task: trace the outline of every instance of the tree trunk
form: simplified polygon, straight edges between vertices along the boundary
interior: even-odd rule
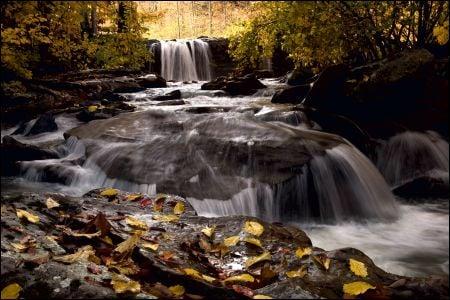
[[[127,10],[125,1],[119,1],[118,6],[118,25],[117,23],[118,29],[118,33],[122,33],[127,32],[126,11]]]
[[[97,22],[98,22],[97,17],[97,1],[93,1],[92,7],[91,10],[91,37],[93,37],[97,36],[98,31]]]

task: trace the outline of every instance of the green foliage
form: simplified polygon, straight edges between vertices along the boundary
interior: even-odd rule
[[[140,68],[150,57],[141,36],[140,19],[136,11],[136,5],[132,2],[125,2],[125,12],[123,22],[126,28],[125,32],[116,33],[118,20],[117,9],[117,2],[109,1],[64,1],[58,2],[42,1],[11,1],[4,4],[2,8],[2,31],[1,62],[2,68],[24,78],[30,78],[38,72],[44,72],[52,68],[60,71],[67,70],[76,70],[94,67],[107,68],[125,67],[130,68]]]
[[[339,62],[350,58],[368,61],[385,57],[390,53],[408,48],[421,47],[437,42],[443,44],[448,41],[448,2],[440,1],[325,1],[307,1],[303,2],[289,1],[271,2],[273,1],[254,3],[252,8],[254,12],[249,20],[235,24],[228,29],[230,40],[230,51],[232,56],[241,68],[257,67],[259,57],[270,57],[275,47],[279,45],[286,51],[297,65],[320,66]]]

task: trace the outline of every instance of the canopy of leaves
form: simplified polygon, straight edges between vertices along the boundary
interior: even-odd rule
[[[151,58],[145,43],[141,36],[142,32],[141,24],[143,17],[137,14],[135,2],[106,1],[7,1],[2,7],[1,36],[2,34],[1,61],[2,67],[20,77],[29,78],[37,74],[91,68],[113,68],[122,67],[135,69],[141,67]]]
[[[271,57],[275,48],[279,46],[286,51],[296,64],[315,66],[331,64],[351,59],[365,62],[385,57],[391,53],[410,48],[423,47],[437,42],[443,44],[448,43],[448,2],[440,1],[300,1],[256,2],[252,6],[252,15],[248,20],[235,24],[227,29],[231,39],[231,55],[238,63],[241,68],[257,68],[260,57]]]

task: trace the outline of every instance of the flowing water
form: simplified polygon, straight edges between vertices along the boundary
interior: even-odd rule
[[[205,42],[199,39],[194,40],[179,40],[161,41],[151,46],[151,50],[155,56],[157,54],[156,47],[159,47],[161,68],[161,76],[167,80],[172,81],[208,81],[212,79],[211,66],[211,56],[208,43]]]
[[[348,142],[337,136],[317,131],[320,127],[306,119],[302,113],[289,111],[289,105],[275,105],[270,103],[271,95],[283,85],[271,79],[263,81],[269,87],[251,96],[229,97],[220,92],[199,90],[201,83],[185,84],[179,82],[169,83],[169,87],[151,89],[138,93],[124,94],[138,111],[99,122],[95,121],[74,130],[82,136],[90,137],[80,141],[73,136],[63,143],[63,132],[79,125],[73,115],[57,115],[58,131],[31,137],[15,136],[19,141],[53,147],[60,155],[60,159],[22,162],[22,177],[2,178],[2,190],[57,191],[79,196],[93,188],[112,186],[126,190],[154,194],[161,191],[176,192],[185,196],[201,215],[210,216],[237,214],[255,215],[270,221],[281,221],[296,224],[306,231],[316,246],[329,250],[348,246],[358,248],[373,258],[376,263],[389,272],[410,275],[448,274],[448,198],[432,202],[425,199],[413,204],[395,198],[390,191],[390,187],[372,162]],[[414,163],[421,164],[425,156],[427,168],[420,168],[421,172],[438,169],[448,172],[448,156],[443,155],[449,144],[431,133],[405,133],[388,141],[380,150],[378,166],[389,183],[394,183],[413,175],[414,165],[406,165],[415,157]],[[176,89],[180,89],[185,105],[166,105],[151,98]],[[11,134],[15,128],[2,131],[2,135]]]

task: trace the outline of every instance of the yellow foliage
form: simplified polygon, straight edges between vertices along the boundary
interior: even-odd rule
[[[116,293],[125,293],[123,292],[139,293],[141,289],[139,282],[134,281],[122,275],[118,275],[113,273],[111,283]]]
[[[263,232],[264,231],[264,227],[259,223],[254,221],[246,221],[244,225],[244,231],[248,233],[252,234],[256,236],[260,236]]]
[[[53,200],[50,196],[48,199],[47,197],[46,204],[47,208],[50,209],[57,207],[61,206],[60,205],[57,201]]]
[[[239,236],[233,236],[229,237],[225,239],[224,240],[224,245],[228,247],[231,247],[236,245],[239,241]]]
[[[35,215],[24,210],[18,209],[17,208],[16,213],[18,218],[26,218],[29,222],[34,223],[38,223],[40,219],[39,216]]]
[[[368,290],[370,289],[374,289],[376,288],[368,283],[362,281],[358,281],[356,282],[348,283],[343,285],[343,292],[346,294],[354,296],[358,295],[363,294]]]
[[[308,247],[304,248],[302,248],[301,247],[296,250],[295,254],[298,258],[302,258],[303,256],[310,255],[312,252],[312,248]]]
[[[185,288],[183,286],[179,285],[177,285],[169,287],[169,289],[172,293],[174,296],[175,297],[179,297],[183,296],[185,292]]]
[[[116,197],[118,195],[118,191],[117,189],[109,188],[104,190],[100,193],[100,195],[105,197],[112,198]]]
[[[242,274],[240,275],[232,276],[224,280],[225,284],[227,282],[253,282],[255,281],[254,277],[249,274]]]
[[[137,219],[129,216],[127,216],[126,219],[126,223],[131,227],[142,230],[148,230],[148,228],[147,224],[143,221]]]
[[[215,226],[211,226],[213,227],[206,227],[201,230],[202,233],[206,235],[206,236],[211,238],[214,233],[215,229]]]
[[[176,215],[180,215],[184,212],[185,208],[185,204],[183,202],[179,201],[178,201],[175,206],[173,210],[174,214]]]
[[[365,265],[365,264],[357,260],[351,259],[349,261],[350,269],[354,274],[358,276],[365,277],[368,275],[366,266]]]
[[[248,258],[245,263],[245,265],[247,268],[259,262],[264,261],[270,261],[271,259],[271,254],[268,252],[264,252],[264,253],[258,256]]]
[[[297,277],[302,278],[307,274],[306,270],[306,266],[304,265],[302,265],[299,269],[291,271],[286,272],[287,277],[291,278],[295,278]]]
[[[1,290],[1,299],[17,299],[21,290],[21,289],[20,285],[16,283],[11,283],[13,284],[10,284]]]

